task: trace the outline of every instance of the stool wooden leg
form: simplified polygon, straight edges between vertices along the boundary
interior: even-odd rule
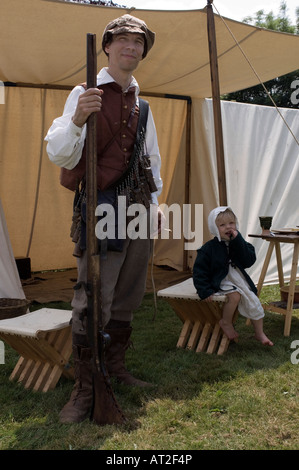
[[[197,347],[196,352],[201,352],[205,350],[211,334],[212,328],[211,324],[207,323],[206,323],[202,331],[199,342]]]
[[[224,354],[227,350],[229,346],[230,342],[230,340],[228,338],[224,333],[221,339],[217,354],[220,355]]]
[[[51,366],[49,363],[43,365],[43,368],[37,380],[33,389],[36,391],[38,391],[46,392],[50,389],[54,389],[56,385],[58,380],[61,375],[61,371],[58,365]],[[54,378],[53,375],[53,370],[54,372]]]
[[[47,377],[47,379],[43,387],[43,392],[45,392],[49,390],[50,389],[54,389],[57,383],[61,376],[61,367],[60,367],[57,365],[55,365],[52,369],[51,373]]]
[[[189,349],[194,350],[196,347],[197,341],[198,343],[199,336],[203,327],[200,321],[196,321],[194,325],[187,345],[187,349]]]
[[[16,365],[9,378],[12,382],[12,380],[17,380],[22,372],[25,366],[25,363],[26,361],[24,357],[20,357]]]
[[[193,324],[190,320],[186,320],[181,331],[177,345],[178,348],[185,348],[186,345],[191,331],[193,326]]]
[[[26,383],[34,367],[35,363],[36,362],[29,359],[28,358],[25,362],[24,367],[20,375],[19,374],[18,382],[23,384]]]
[[[31,388],[35,389],[34,388],[37,379],[40,375],[43,369],[43,363],[39,361],[36,361],[34,364],[33,368],[31,370],[30,374],[27,379],[27,380],[23,382],[24,388],[28,389]]]
[[[210,354],[215,352],[217,348],[221,334],[222,331],[218,322],[214,327],[212,335],[210,340],[209,345],[206,352]]]

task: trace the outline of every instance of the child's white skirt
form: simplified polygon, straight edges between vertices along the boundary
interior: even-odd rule
[[[264,317],[264,311],[259,299],[255,293],[250,289],[248,284],[244,277],[238,268],[233,268],[230,264],[228,274],[223,280],[220,285],[221,292],[222,294],[231,292],[236,291],[241,294],[241,298],[238,306],[238,310],[241,315],[252,320],[258,320]]]

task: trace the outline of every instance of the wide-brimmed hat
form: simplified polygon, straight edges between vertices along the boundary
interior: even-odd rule
[[[155,33],[150,30],[147,26],[145,22],[139,19],[128,14],[127,14],[111,21],[106,27],[103,34],[102,43],[102,48],[106,55],[105,48],[107,44],[111,41],[111,36],[114,35],[124,33],[139,33],[144,35],[145,42],[144,45],[144,52],[142,58],[146,57],[147,54],[152,47],[154,43],[155,39]]]

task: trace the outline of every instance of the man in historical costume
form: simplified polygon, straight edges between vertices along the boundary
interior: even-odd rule
[[[117,202],[119,195],[125,196],[128,205],[135,203],[143,204],[150,214],[150,205],[156,207],[159,221],[161,216],[157,199],[162,189],[160,170],[161,163],[155,127],[152,114],[149,107],[145,126],[144,141],[140,144],[138,133],[142,100],[138,97],[139,86],[132,74],[139,64],[147,55],[154,43],[155,35],[143,21],[130,15],[124,15],[109,23],[104,30],[102,42],[102,49],[108,57],[108,67],[101,69],[97,76],[97,88],[86,89],[82,84],[72,90],[66,102],[63,115],[54,121],[46,136],[49,159],[62,168],[61,183],[73,191],[84,179],[86,163],[85,143],[86,131],[86,122],[91,113],[97,112],[97,168],[98,202],[103,200]],[[132,376],[125,367],[125,353],[130,341],[133,312],[140,304],[144,295],[148,264],[151,252],[152,241],[149,235],[144,239],[127,236],[120,246],[109,248],[101,260],[101,284],[103,324],[112,339],[106,353],[106,363],[109,375],[116,378],[119,382],[129,385],[146,386],[149,384]],[[59,415],[62,422],[81,422],[89,416],[93,400],[91,361],[92,354],[86,334],[86,319],[82,316],[87,304],[86,293],[82,287],[74,293],[72,304],[73,355],[75,363],[75,386],[70,399]],[[79,244],[81,255],[77,260],[78,270],[78,282],[86,280],[87,273],[86,246],[86,230],[84,219],[83,203]],[[137,140],[139,149],[145,148],[145,152],[137,151],[133,162],[131,157]]]

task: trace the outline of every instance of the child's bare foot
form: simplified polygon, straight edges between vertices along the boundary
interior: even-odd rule
[[[274,343],[263,333],[259,334],[255,334],[255,338],[259,341],[264,345],[269,346],[273,346]]]
[[[220,327],[228,338],[230,340],[234,340],[238,337],[238,333],[235,330],[232,323],[228,323],[223,319],[222,318],[219,322]]]

